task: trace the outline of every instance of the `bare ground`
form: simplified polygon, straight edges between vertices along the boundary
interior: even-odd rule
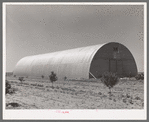
[[[120,81],[117,85],[113,87],[112,92],[112,96],[108,95],[109,89],[105,86],[103,84],[100,80],[95,82],[89,81],[56,81],[54,84],[54,88],[52,88],[52,84],[47,80],[39,79],[34,80],[36,79],[29,80],[31,79],[26,79],[22,83],[16,79],[12,77],[7,77],[7,79],[10,83],[12,87],[15,91],[15,93],[11,94],[6,94],[6,109],[143,109],[144,107],[144,84],[142,80],[138,80],[138,81],[133,78],[129,80],[124,80],[126,79],[120,80]]]

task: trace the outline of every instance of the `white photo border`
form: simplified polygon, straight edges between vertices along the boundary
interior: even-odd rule
[[[70,120],[100,120],[121,120],[146,120],[147,118],[147,3],[145,2],[79,2],[60,2],[62,3],[54,2],[11,2],[4,2],[2,6],[3,21],[2,26],[3,24],[3,119],[8,120],[18,119],[25,120],[32,120],[36,119],[43,120],[50,120],[48,119],[57,120],[63,120],[61,119]],[[131,110],[127,109],[102,109],[90,110],[85,109],[83,110],[77,109],[71,110],[73,109],[57,110],[47,110],[41,109],[35,110],[29,109],[31,110],[6,110],[5,107],[5,82],[6,76],[5,78],[6,68],[6,6],[8,5],[143,5],[144,7],[144,75],[145,79],[144,80],[144,109],[135,109]],[[68,111],[68,113],[64,112]]]

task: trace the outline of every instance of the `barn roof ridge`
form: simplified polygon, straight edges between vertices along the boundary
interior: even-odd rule
[[[109,44],[108,43],[104,43],[102,44],[97,44],[88,46],[84,46],[76,48],[74,48],[63,50],[56,51],[44,53],[33,55],[26,56],[23,58],[29,57],[38,56],[51,54],[54,53],[52,54],[57,53],[67,51],[75,50],[83,48],[87,48],[91,47],[100,46],[99,48],[105,45],[105,44]],[[110,41],[110,43],[111,43],[111,42]]]

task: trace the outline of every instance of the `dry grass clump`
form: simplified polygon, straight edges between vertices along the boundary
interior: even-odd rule
[[[135,76],[136,80],[144,80],[144,73],[140,73],[142,74],[138,74]]]
[[[11,86],[10,82],[9,84],[7,80],[6,83],[5,89],[6,93],[6,94],[10,93]]]
[[[18,90],[19,89],[13,88],[12,89],[11,83],[10,85],[9,81],[6,80],[5,90],[5,94],[11,94],[16,93],[14,92]]]
[[[25,82],[24,77],[19,77],[19,79],[18,80],[22,83],[24,80]]]

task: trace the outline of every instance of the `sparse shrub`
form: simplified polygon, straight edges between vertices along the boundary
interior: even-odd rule
[[[142,74],[138,74],[135,76],[136,80],[144,80],[144,73],[140,73]]]
[[[43,85],[41,84],[39,84],[36,86],[43,87]]]
[[[14,88],[10,88],[12,89],[9,89],[9,94],[11,94],[16,93],[14,92],[18,90]]]
[[[64,80],[64,81],[68,79],[67,78],[65,75]]]
[[[123,102],[126,103],[128,101],[125,99],[123,99]]]
[[[141,78],[139,79],[144,80],[144,73],[141,73]]]
[[[116,102],[116,99],[113,99],[114,102]]]
[[[129,101],[130,104],[133,104],[133,102],[131,98]]]
[[[24,82],[24,77],[19,77],[19,79],[17,80],[21,81],[21,84],[23,80]]]
[[[130,98],[132,97],[128,94],[126,94],[126,98]]]
[[[16,88],[12,88],[10,83],[7,81],[6,80],[5,93],[6,94],[12,94],[16,91],[18,90]]]
[[[97,94],[102,95],[102,93],[100,92]]]
[[[42,77],[41,75],[42,79],[44,78],[43,74]]]
[[[109,89],[109,93],[111,96],[111,88],[115,86],[118,82],[119,80],[118,76],[114,73],[110,72],[106,72],[102,74],[102,76],[101,80]]]
[[[52,70],[51,75],[49,75],[49,78],[52,83],[52,88],[53,86],[53,82],[57,81],[57,79],[58,79],[56,75]]]
[[[39,84],[36,83],[34,84],[30,84],[33,86],[37,86]]]
[[[16,75],[13,76],[16,77]]]
[[[9,93],[9,92],[11,88],[11,84],[10,83],[9,84],[7,80],[6,83],[5,90],[6,94]]]
[[[134,98],[137,100],[141,100],[141,98],[137,96],[137,97]]]

